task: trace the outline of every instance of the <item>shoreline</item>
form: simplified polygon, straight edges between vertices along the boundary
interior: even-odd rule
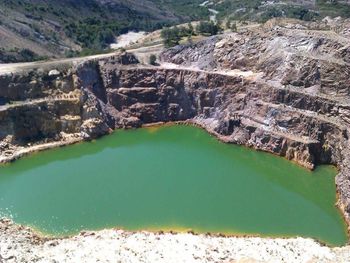
[[[285,157],[272,152],[267,151],[262,149],[256,148],[252,145],[241,144],[234,142],[230,141],[230,136],[221,135],[208,127],[205,124],[193,119],[179,121],[159,122],[143,124],[143,125],[139,127],[129,127],[112,130],[107,133],[100,136],[96,138],[85,138],[78,133],[72,135],[74,136],[65,137],[60,140],[47,143],[39,143],[35,145],[27,147],[22,147],[18,150],[14,151],[13,154],[6,156],[0,156],[0,165],[5,165],[13,162],[21,158],[37,152],[39,152],[70,145],[82,142],[87,142],[102,138],[103,136],[107,136],[112,133],[118,130],[129,130],[143,128],[148,128],[162,126],[180,125],[196,127],[202,129],[222,143],[238,145],[244,147],[258,151],[270,154],[274,156],[283,158],[291,162],[311,171],[315,168],[316,165],[309,167],[302,163],[298,162],[294,160],[290,160]],[[337,169],[339,171],[337,166],[334,165]]]
[[[59,234],[52,234],[46,233],[35,227],[35,226],[17,223],[13,219],[6,217],[0,217],[0,224],[3,223],[17,227],[21,230],[24,229],[30,232],[38,238],[38,239],[46,241],[49,240],[60,240],[71,239],[78,236],[83,236],[87,233],[97,233],[105,231],[120,231],[133,234],[144,233],[144,232],[156,235],[175,235],[186,234],[194,236],[204,236],[208,238],[224,238],[228,239],[232,238],[239,239],[243,239],[245,238],[252,239],[256,238],[266,240],[281,240],[300,239],[311,240],[323,247],[334,248],[340,248],[350,246],[349,239],[346,244],[342,245],[336,245],[328,244],[325,242],[316,238],[304,236],[292,235],[288,236],[280,235],[265,235],[257,233],[253,233],[247,234],[243,233],[225,232],[226,231],[221,232],[197,231],[190,228],[180,227],[164,227],[159,229],[151,227],[146,227],[141,229],[137,229],[133,230],[124,228],[119,226],[110,227],[106,227],[99,229],[83,229],[76,233]]]
[[[257,28],[246,28],[236,33],[220,35],[180,49],[175,48],[164,51],[160,57],[161,65],[157,67],[141,65],[134,56],[117,52],[109,54],[42,62],[11,64],[0,67],[0,76],[4,83],[3,96],[5,100],[19,102],[10,107],[3,107],[2,113],[4,136],[0,144],[0,164],[12,162],[26,155],[45,150],[99,138],[121,127],[138,128],[145,122],[164,121],[160,125],[168,125],[167,120],[188,120],[172,123],[197,126],[224,143],[234,144],[279,156],[312,171],[316,164],[331,164],[337,167],[335,204],[345,221],[348,238],[350,234],[350,176],[349,139],[350,109],[347,85],[346,57],[341,57],[350,41],[344,38],[347,32],[336,30],[331,35],[327,29],[335,23],[344,28],[349,22],[339,20],[327,22],[319,28],[320,24],[274,19]],[[98,231],[84,231],[78,234],[60,238],[42,236],[33,228],[21,226],[10,220],[0,218],[0,263],[17,262],[245,262],[350,262],[350,240],[346,246],[332,248],[310,238],[273,238],[196,234],[192,230],[186,233],[138,231],[134,232],[117,229],[106,229]],[[154,47],[148,48],[130,50],[143,59],[145,53],[154,53]],[[312,56],[300,51],[314,47]],[[28,84],[28,74],[33,81]],[[238,72],[232,72],[231,68],[237,68]],[[76,100],[65,100],[72,96]],[[22,145],[28,141],[36,143]],[[252,75],[242,74],[249,71]]]
[[[346,262],[350,257],[350,246],[338,247],[329,247],[309,238],[272,238],[250,237],[224,237],[219,235],[186,233],[138,231],[128,231],[117,229],[106,229],[98,231],[83,231],[79,234],[68,238],[55,238],[41,237],[30,228],[14,224],[11,220],[0,219],[0,261],[5,262],[95,262],[99,260],[103,262],[138,262],[142,261],[151,262],[280,262]]]
[[[0,157],[0,166],[10,164],[23,157],[43,151],[62,147],[80,143],[87,142],[102,138],[103,136],[107,136],[119,129],[111,130],[108,133],[93,139],[91,138],[85,138],[79,134],[62,138],[62,140],[58,141],[40,144],[24,148],[7,157]],[[253,150],[271,154],[276,157],[283,158],[293,163],[311,171],[313,171],[317,165],[311,168],[304,165],[293,160],[288,160],[285,156],[281,156],[275,153],[256,148],[252,145],[238,144],[229,140],[229,136],[220,135],[198,119],[188,119],[190,120],[164,122],[160,122],[144,124],[140,127],[124,128],[124,130],[129,130],[143,128],[148,128],[166,126],[178,125],[193,126],[202,129],[219,141],[226,144],[232,144],[252,149]],[[335,205],[339,211],[346,225],[346,231],[348,239],[347,243],[344,245],[350,245],[350,218],[345,209],[341,201],[338,189],[336,189],[336,200]],[[248,238],[265,238],[269,239],[280,238],[285,239],[292,238],[294,237],[269,237],[271,236],[264,237],[258,234],[236,234],[214,233],[206,233],[210,236],[229,237],[241,238],[239,237]],[[42,233],[33,227],[29,227],[33,232],[42,238],[61,238]],[[158,231],[146,230],[146,231],[154,233],[163,232],[168,232],[163,230]],[[204,233],[196,233],[190,229],[187,233],[191,233],[196,235],[200,235]],[[73,235],[62,236],[63,239],[75,237],[74,233]],[[321,244],[328,246],[327,244],[316,239],[310,238]],[[169,233],[183,233],[182,231],[178,232],[173,230],[168,230]],[[339,173],[339,169],[335,164],[334,166],[337,170],[337,174]],[[129,230],[118,229],[123,231],[134,232]],[[82,232],[91,231],[89,230],[83,230]],[[140,230],[139,232],[144,230]]]
[[[2,165],[6,165],[12,163],[21,158],[35,153],[52,149],[67,146],[81,142],[85,142],[84,138],[79,137],[77,138],[73,138],[66,141],[58,141],[40,144],[32,146],[25,148],[22,149],[9,156],[1,156],[0,159],[0,168],[1,166]]]

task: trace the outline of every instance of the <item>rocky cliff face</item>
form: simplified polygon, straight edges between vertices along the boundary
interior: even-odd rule
[[[162,55],[162,60],[188,67],[228,74],[232,72],[241,75],[244,83],[239,91],[233,91],[229,96],[229,103],[219,109],[220,115],[227,114],[222,118],[214,118],[221,122],[234,114],[240,118],[240,127],[234,127],[229,141],[240,143],[284,156],[310,168],[319,163],[333,163],[342,169],[337,178],[337,184],[341,199],[346,211],[350,211],[350,191],[348,163],[349,121],[350,111],[350,76],[348,56],[349,39],[345,37],[344,30],[327,31],[309,30],[305,25],[293,24],[278,25],[267,23],[263,28],[208,39],[200,44],[184,47],[178,47],[165,51]],[[338,22],[337,27],[343,30],[348,21]],[[221,124],[217,127],[228,127]],[[215,129],[221,134],[221,129]],[[226,93],[230,89],[225,88]]]
[[[104,59],[88,61],[75,66],[67,65],[55,70],[56,65],[43,69],[35,69],[0,76],[0,139],[1,161],[9,161],[29,151],[98,137],[114,129],[137,127],[150,123],[184,121],[199,125],[226,142],[245,145],[285,157],[311,169],[318,164],[335,164],[341,169],[336,181],[340,199],[340,205],[346,213],[350,213],[350,165],[349,144],[350,106],[349,62],[347,53],[350,43],[349,39],[330,31],[311,31],[297,25],[264,27],[248,31],[210,38],[198,44],[166,50],[161,56],[162,66],[154,67],[139,64],[133,56],[125,54]]]

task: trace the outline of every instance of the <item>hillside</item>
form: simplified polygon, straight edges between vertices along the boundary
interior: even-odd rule
[[[196,0],[78,0],[1,0],[0,5],[0,63],[31,61],[49,58],[68,57],[93,54],[105,51],[110,43],[114,42],[115,37],[130,30],[152,31],[167,26],[195,20],[207,20],[210,15],[209,9],[214,9],[218,11],[217,19],[222,20],[248,20],[262,22],[274,17],[289,17],[304,20],[319,20],[326,16],[339,16],[346,17],[350,16],[350,1],[304,0],[291,1],[287,0],[272,1],[250,0],[243,1],[237,0],[214,0],[210,1]]]
[[[252,0],[241,1],[237,0],[225,0],[221,1],[217,1],[212,4],[214,8],[219,11],[221,18],[229,17],[233,19],[248,20],[252,20],[264,22],[273,17],[286,17],[299,19],[308,21],[321,19],[327,16],[335,17],[337,16],[346,17],[350,17],[350,1],[346,0],[344,1],[310,0],[274,0],[270,1]]]
[[[84,50],[83,54],[94,53],[107,47],[109,43],[114,41],[114,37],[129,30],[139,30],[152,31],[167,25],[204,18],[209,14],[205,7],[196,8],[194,13],[187,10],[194,10],[193,5],[197,7],[201,1],[192,1],[184,0],[178,1],[174,5],[172,1],[154,0],[64,0],[60,1],[48,0],[5,0],[0,2],[0,62],[30,61],[48,57],[54,57],[71,56]]]

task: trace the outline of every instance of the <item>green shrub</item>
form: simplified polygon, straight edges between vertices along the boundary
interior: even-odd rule
[[[157,58],[156,55],[152,54],[151,53],[149,60],[149,64],[153,65],[157,65],[156,60],[157,62]]]
[[[235,22],[233,22],[232,24],[231,22],[230,28],[232,32],[237,32],[237,26]]]
[[[34,52],[28,49],[22,49],[19,53],[19,54],[23,59],[25,61],[33,61],[35,59],[36,55]]]
[[[201,21],[198,25],[196,29],[199,34],[208,35],[214,35],[218,34],[218,33],[221,29],[218,24],[214,24],[211,20],[211,22]]]
[[[172,28],[164,28],[161,32],[161,36],[163,40],[164,45],[168,48],[171,47],[178,45],[180,40],[181,40],[180,30],[176,27]]]

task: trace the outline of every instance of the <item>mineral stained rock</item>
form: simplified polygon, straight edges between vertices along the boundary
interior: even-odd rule
[[[13,160],[28,152],[98,137],[118,128],[133,128],[152,123],[184,121],[199,125],[225,142],[240,144],[279,155],[312,169],[318,164],[334,164],[340,169],[336,181],[340,207],[348,220],[350,211],[350,157],[349,148],[350,106],[350,60],[349,51],[350,41],[347,28],[350,21],[337,21],[337,30],[329,31],[310,29],[304,24],[269,22],[263,26],[209,38],[196,44],[176,47],[162,52],[160,66],[149,66],[138,63],[136,58],[129,54],[121,54],[101,59],[90,60],[76,65],[44,65],[0,75],[0,149],[2,162]]]

